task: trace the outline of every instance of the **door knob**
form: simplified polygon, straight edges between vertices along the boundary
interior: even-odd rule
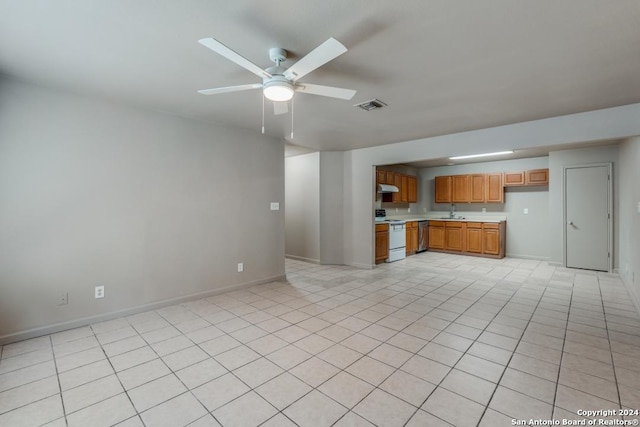
[[[573,226],[574,225],[573,221],[569,221],[568,224],[569,225]]]

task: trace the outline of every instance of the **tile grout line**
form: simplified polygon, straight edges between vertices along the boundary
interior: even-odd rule
[[[448,367],[450,368],[446,375],[442,379],[431,392],[427,396],[422,403],[418,406],[416,411],[414,411],[412,415],[405,424],[406,425],[412,418],[421,408],[431,396],[440,386],[444,380],[448,375],[455,367],[459,361],[463,357],[467,354],[468,350],[474,345],[472,343],[462,354],[458,360],[455,365]],[[460,318],[466,312],[491,291],[493,289],[489,289],[476,299],[473,304],[472,304],[452,320],[451,319],[450,323],[447,328],[453,324],[454,324],[456,320]],[[447,302],[477,282],[477,280],[473,281],[466,286],[445,300],[441,302],[438,306],[429,311],[425,316],[430,312],[439,308],[443,304]],[[419,355],[418,353],[423,349],[443,332],[445,332],[445,328],[441,330],[419,350],[413,355]],[[499,311],[494,315],[493,320],[500,312],[513,298],[517,292],[516,290],[503,305],[500,311]],[[484,332],[491,322],[490,320],[485,327],[481,331],[478,337]],[[453,392],[453,393],[462,397],[467,398],[464,396],[462,396],[457,393]],[[477,336],[473,341],[473,343],[477,342]],[[484,410],[483,413],[479,420],[479,422],[484,414]],[[433,414],[429,413],[437,418],[441,419]],[[450,334],[454,335],[459,336],[459,335],[452,333]],[[439,364],[440,362],[435,361]],[[444,286],[446,284],[446,283],[442,285]],[[472,329],[477,329],[476,327]],[[397,369],[400,370],[401,367]],[[442,420],[446,422],[448,421]],[[486,407],[488,404],[485,407],[486,410]],[[449,310],[444,310],[447,311]],[[474,316],[469,316],[472,317]],[[462,325],[465,326],[467,325]],[[462,337],[465,338],[467,337]]]
[[[49,335],[49,339],[51,347],[52,359],[54,364],[56,379],[58,384],[60,399],[62,407],[63,414],[65,425],[68,426],[68,422],[67,415],[65,407],[65,404],[62,393],[62,387],[60,382],[60,378],[58,370],[54,347],[53,342],[51,335]]]
[[[168,399],[158,403],[146,409],[141,412],[146,412],[167,402],[178,397],[188,393],[204,408],[205,412],[213,418],[217,423],[218,421],[212,413],[208,409],[193,392],[182,380],[157,352],[156,350],[141,333],[138,332],[134,325],[132,325],[125,317],[124,319],[136,332],[140,337],[147,345],[156,355],[158,360],[160,360],[168,370],[169,370],[170,374],[164,375],[132,388],[132,390],[139,387],[170,375],[174,375],[177,380],[184,386],[186,391],[183,392],[171,397]],[[202,349],[192,340],[184,333],[176,327],[174,323],[173,323],[160,313],[156,309],[153,312],[169,323],[172,327],[180,332],[182,336],[189,340],[195,346],[199,348],[207,354],[209,353]],[[142,418],[141,413],[136,407],[131,398],[128,391],[121,382],[116,372],[116,376],[120,382],[136,413],[136,414],[143,424],[146,425],[146,424]],[[133,368],[136,366],[140,366],[151,361],[147,361],[129,368],[127,369]],[[167,341],[176,337],[172,337],[165,340],[159,341],[153,344]],[[191,424],[205,417],[205,415],[188,424]],[[190,309],[186,309],[187,311],[192,312]],[[195,363],[186,367],[191,366],[199,362]],[[195,313],[199,318],[202,318]],[[182,350],[179,350],[173,353],[175,353]],[[177,305],[182,306],[181,303]],[[212,359],[214,357],[209,355]],[[209,324],[211,323],[207,321]]]
[[[479,427],[481,421],[489,408],[489,406],[499,386],[501,381],[505,374],[507,370],[511,361],[516,353],[517,348],[521,342],[522,342],[527,329],[531,323],[534,316],[548,288],[546,285],[545,289],[539,298],[534,309],[533,309],[528,321],[520,336],[516,345],[510,356],[500,377],[497,382],[493,392],[490,397],[481,417],[477,425]],[[553,404],[551,410],[553,416]],[[512,390],[518,393],[520,392],[516,390]],[[535,399],[534,397],[528,396],[529,397]],[[502,412],[495,410],[497,412],[502,413]],[[510,415],[504,414],[502,414],[508,416]]]
[[[560,378],[562,370],[562,361],[564,358],[564,349],[566,344],[567,338],[567,332],[568,330],[574,296],[575,288],[575,275],[571,284],[571,291],[570,295],[566,321],[565,322],[565,328],[560,356],[558,371],[555,383],[555,387],[551,417],[553,418],[556,411],[556,405],[558,390],[560,383]]]
[[[598,289],[600,297],[603,313],[605,328],[607,335],[607,340],[609,344],[609,353],[611,357],[611,364],[613,372],[613,376],[616,388],[617,395],[619,408],[622,409],[622,402],[620,390],[618,382],[616,370],[615,361],[613,357],[613,348],[611,344],[611,338],[609,332],[607,317],[604,302],[604,297],[602,293],[602,289],[600,280],[600,276],[598,274],[597,278],[598,284]]]

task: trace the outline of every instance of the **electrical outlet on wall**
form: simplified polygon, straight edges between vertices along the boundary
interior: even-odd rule
[[[239,272],[243,272],[244,270],[244,264],[242,263],[238,263],[237,267],[237,271]]]
[[[104,298],[104,286],[96,286],[95,289],[95,299]]]

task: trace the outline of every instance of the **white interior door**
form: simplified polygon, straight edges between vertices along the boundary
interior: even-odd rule
[[[567,267],[604,271],[610,271],[611,231],[611,183],[610,178],[611,164],[578,167],[569,167],[565,169],[565,244],[566,251],[565,258]]]

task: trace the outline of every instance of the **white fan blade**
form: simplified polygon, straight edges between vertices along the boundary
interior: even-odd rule
[[[198,93],[205,95],[211,95],[223,93],[233,92],[253,89],[262,88],[263,85],[260,83],[253,84],[249,84],[217,88],[201,90],[198,90]]]
[[[355,90],[312,84],[303,83],[305,84],[298,84],[296,87],[296,91],[299,92],[342,99],[346,100],[350,100],[356,94]]]
[[[275,101],[273,102],[274,114],[276,115],[280,115],[288,113],[288,104],[286,101],[280,102]]]
[[[347,48],[334,38],[330,38],[320,45],[285,71],[284,75],[288,80],[295,81],[318,68],[328,62],[346,52]]]
[[[207,47],[220,55],[232,61],[251,72],[262,78],[270,78],[272,75],[242,56],[218,41],[212,38],[205,38],[197,41],[205,47]]]

